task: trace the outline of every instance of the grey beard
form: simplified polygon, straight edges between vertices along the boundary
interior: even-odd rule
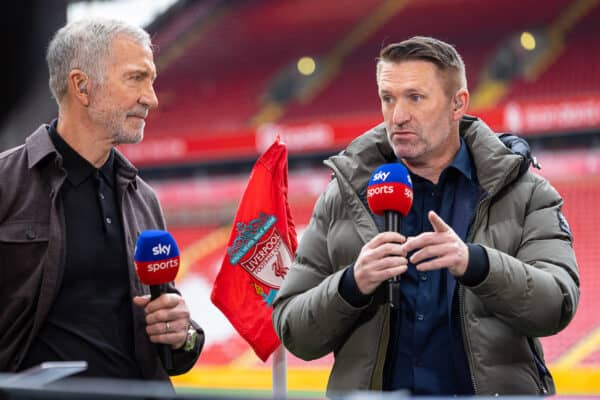
[[[126,144],[136,144],[142,141],[144,136],[144,133],[143,128],[136,132],[135,136],[128,135],[122,132],[120,132],[116,133],[113,137],[113,141],[115,145]]]

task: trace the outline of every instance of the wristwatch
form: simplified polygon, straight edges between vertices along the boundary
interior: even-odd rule
[[[187,334],[185,342],[182,348],[183,351],[188,352],[192,351],[194,349],[196,342],[197,336],[197,332],[195,328],[190,324],[187,331]]]

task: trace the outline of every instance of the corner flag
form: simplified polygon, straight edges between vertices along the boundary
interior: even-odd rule
[[[211,300],[224,314],[243,338],[248,342],[263,363],[280,344],[272,324],[272,303],[293,260],[297,244],[296,232],[287,199],[288,184],[287,177],[287,147],[277,139],[255,163],[237,212],[228,244],[227,252],[215,281],[211,295]]]

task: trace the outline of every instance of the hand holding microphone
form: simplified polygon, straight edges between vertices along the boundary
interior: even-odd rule
[[[407,215],[412,205],[412,183],[407,169],[400,163],[382,165],[373,173],[367,189],[367,201],[371,210],[375,214],[384,216],[385,232],[376,236],[363,247],[355,265],[355,279],[360,290],[365,294],[370,293],[382,282],[389,279],[388,286],[388,294],[390,305],[394,307],[399,307],[399,275],[407,270],[406,252],[401,245],[406,239],[400,234],[401,216]]]
[[[183,298],[175,293],[167,293],[167,284],[175,279],[179,268],[180,262],[179,250],[175,241],[171,234],[165,231],[155,230],[148,230],[141,233],[136,244],[134,260],[138,276],[141,282],[150,286],[151,297],[138,296],[133,299],[135,304],[145,308],[147,325],[146,329],[151,341],[158,344],[159,353],[167,370],[172,369],[172,356],[167,344],[174,348],[181,348],[186,341],[189,326],[190,314]]]

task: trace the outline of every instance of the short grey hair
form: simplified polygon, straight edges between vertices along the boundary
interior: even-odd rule
[[[49,88],[59,105],[67,92],[69,73],[74,69],[80,69],[99,83],[103,81],[106,67],[105,60],[109,57],[113,40],[118,36],[124,36],[130,38],[143,47],[153,50],[150,35],[143,29],[119,20],[100,18],[79,20],[69,23],[57,31],[49,45],[46,57],[49,71]]]

